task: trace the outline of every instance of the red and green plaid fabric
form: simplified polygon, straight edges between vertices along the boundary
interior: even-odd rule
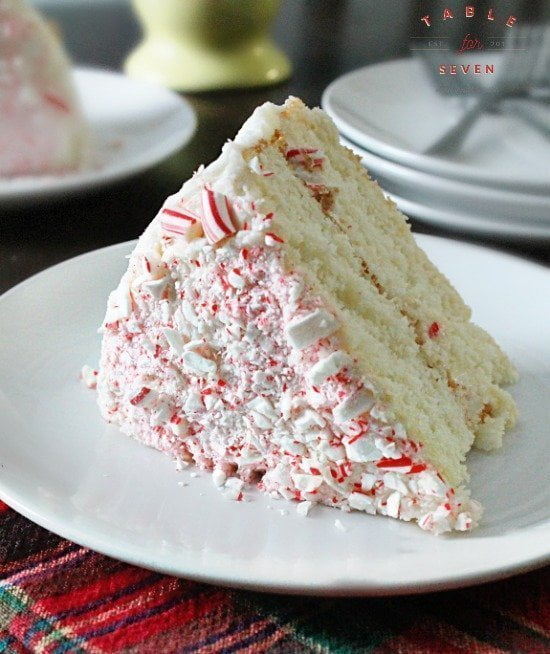
[[[229,653],[233,652],[316,653],[445,653],[550,652],[550,579],[549,568],[500,582],[464,590],[397,598],[326,599],[280,596],[225,589],[167,576],[118,562],[58,537],[20,516],[0,502],[0,653],[42,652],[59,654],[73,652]]]

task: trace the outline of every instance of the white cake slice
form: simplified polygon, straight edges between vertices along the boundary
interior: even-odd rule
[[[1,0],[0,8],[0,177],[11,177],[47,174],[62,174],[81,166],[86,153],[87,131],[72,80],[69,62],[58,40],[50,28],[35,10],[30,8],[23,0]]]
[[[122,281],[109,298],[98,381],[99,403],[103,416],[139,441],[212,471],[225,493],[239,500],[245,484],[254,483],[267,493],[298,501],[304,514],[312,502],[410,520],[431,531],[468,530],[476,525],[482,510],[464,488],[467,476],[464,460],[476,437],[483,447],[499,446],[505,428],[514,423],[515,403],[498,385],[516,378],[512,366],[490,336],[470,322],[470,310],[415,243],[405,219],[370,180],[357,159],[339,144],[335,127],[321,110],[308,110],[299,100],[291,99],[282,107],[269,104],[259,107],[215,163],[201,170],[167,201],[138,242]]]

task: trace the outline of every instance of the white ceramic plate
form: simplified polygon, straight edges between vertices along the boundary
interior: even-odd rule
[[[308,519],[298,516],[293,503],[273,500],[250,490],[246,503],[224,500],[207,473],[176,472],[170,458],[137,443],[101,421],[92,392],[77,379],[82,363],[96,363],[101,345],[96,330],[101,321],[108,292],[115,286],[127,263],[124,257],[133,244],[120,244],[67,261],[25,281],[0,298],[0,467],[0,497],[31,520],[69,539],[119,559],[168,573],[211,582],[266,590],[318,594],[394,594],[448,588],[502,577],[544,564],[550,551],[550,497],[547,472],[550,367],[550,343],[548,338],[550,273],[541,267],[489,250],[423,235],[417,239],[473,306],[477,321],[491,331],[518,364],[522,380],[513,390],[520,408],[520,422],[498,455],[475,453],[470,458],[473,494],[487,507],[483,524],[475,533],[435,537],[408,523],[316,506]],[[335,529],[335,519],[340,519],[347,531]]]
[[[495,237],[516,242],[550,243],[550,226],[528,223],[499,221],[497,216],[485,216],[462,212],[460,208],[446,208],[436,207],[431,203],[427,204],[406,198],[390,192],[385,193],[396,203],[398,207],[405,215],[416,218],[422,222],[433,225],[470,234],[477,234]],[[384,182],[380,181],[381,186],[385,190]]]
[[[453,208],[464,214],[470,214],[481,216],[496,223],[511,222],[527,229],[531,224],[545,228],[545,232],[550,236],[550,195],[538,195],[504,190],[457,181],[416,170],[391,161],[363,149],[341,136],[341,142],[361,157],[363,164],[378,181],[385,190],[427,205],[447,210]]]
[[[441,96],[433,86],[421,61],[414,57],[372,65],[349,73],[332,82],[323,93],[322,106],[333,119],[343,135],[373,153],[404,165],[438,175],[502,189],[545,194],[550,194],[549,151],[548,140],[522,120],[506,113],[482,115],[472,128],[459,152],[444,157],[428,156],[421,153],[458,121],[465,108],[465,101],[462,97]]]
[[[103,186],[138,173],[160,162],[178,150],[190,140],[196,128],[196,116],[190,104],[180,96],[161,86],[134,80],[120,73],[103,70],[77,68],[74,72],[75,83],[91,130],[91,163],[86,169],[60,176],[21,177],[10,179],[0,179],[0,206],[17,206],[55,198],[66,197]]]
[[[357,153],[371,176],[378,181],[381,187],[397,204],[404,213],[436,226],[460,230],[469,233],[478,233],[508,238],[550,241],[550,198],[511,192],[501,192],[493,188],[479,187],[434,176],[405,167],[382,158],[364,150],[341,136],[341,143]]]

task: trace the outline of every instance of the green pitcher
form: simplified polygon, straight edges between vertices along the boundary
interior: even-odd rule
[[[282,81],[290,75],[291,67],[288,58],[278,49],[269,36],[269,29],[279,8],[280,0],[133,0],[133,5],[144,27],[144,40],[129,56],[125,65],[127,73],[134,77],[158,82],[178,91],[201,91],[230,88],[268,85]]]

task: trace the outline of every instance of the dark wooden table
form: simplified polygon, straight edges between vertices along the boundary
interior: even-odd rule
[[[362,0],[288,0],[283,6],[275,28],[276,39],[290,56],[294,65],[294,74],[289,81],[279,86],[259,89],[197,94],[188,97],[198,116],[199,126],[191,142],[179,152],[147,172],[121,183],[60,202],[8,210],[0,208],[0,292],[53,264],[89,250],[137,237],[152,218],[165,197],[176,191],[201,163],[207,163],[216,158],[224,142],[235,134],[242,123],[257,105],[266,101],[282,102],[289,95],[300,96],[310,105],[319,105],[323,89],[340,74],[366,64],[390,58],[407,56],[417,10],[415,3]],[[414,230],[479,243],[546,264],[550,264],[550,245],[527,240],[519,242],[467,235],[458,231],[439,230],[412,219]]]

